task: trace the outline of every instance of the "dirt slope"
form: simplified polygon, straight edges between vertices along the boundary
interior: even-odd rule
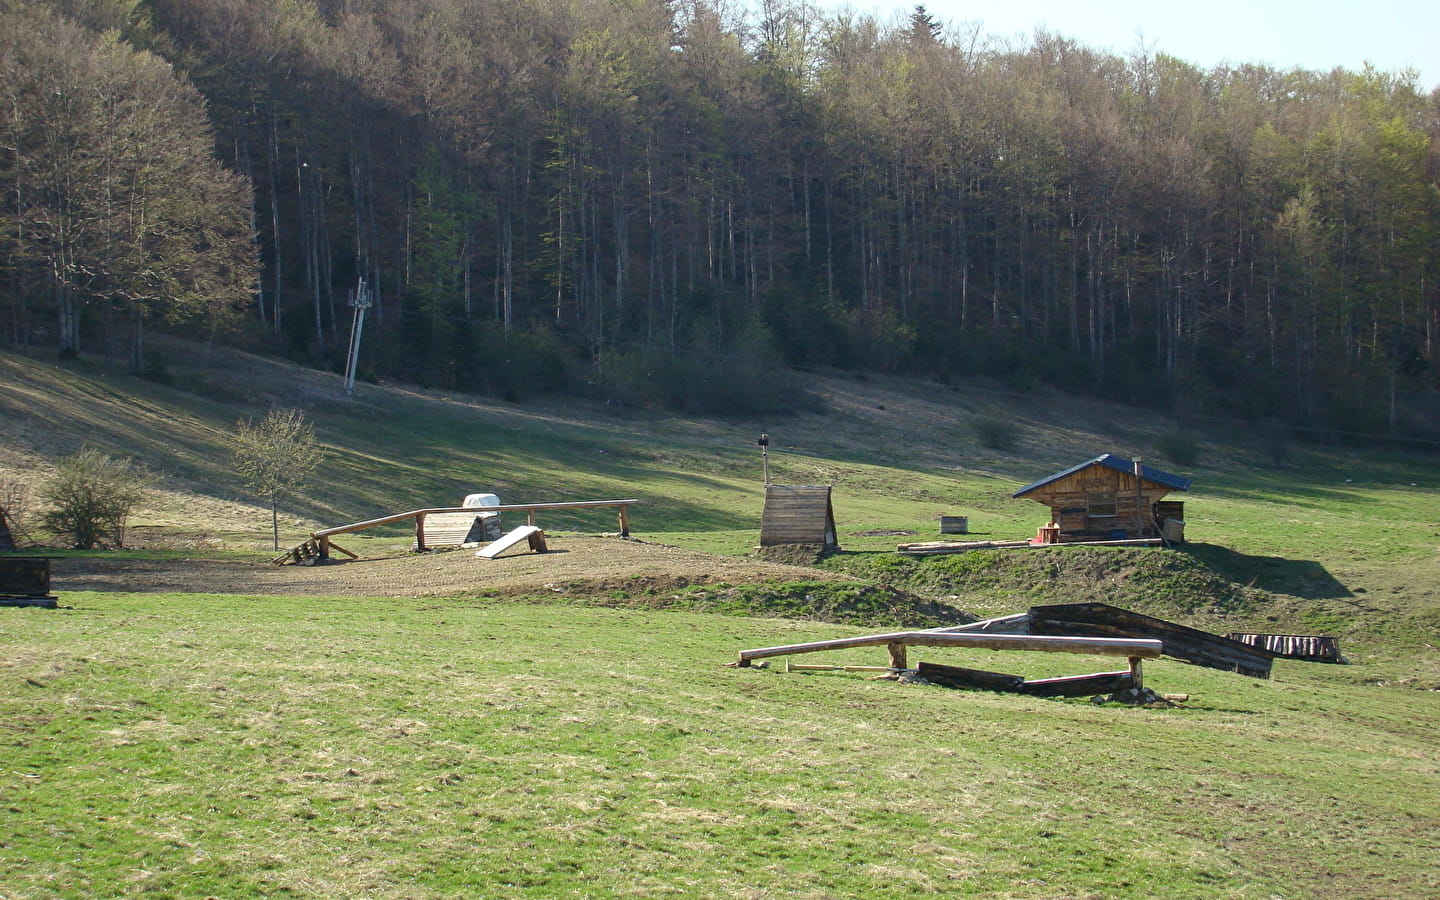
[[[548,537],[549,552],[540,555],[520,547],[495,560],[477,559],[471,551],[463,550],[352,560],[341,558],[314,567],[282,566],[201,556],[191,559],[132,559],[99,557],[55,560],[52,565],[52,588],[63,600],[65,591],[148,592],[420,597],[552,592],[584,595],[621,588],[666,590],[694,584],[749,583],[771,580],[833,580],[844,576],[804,567],[769,563],[756,559],[719,556],[632,539],[577,535]]]

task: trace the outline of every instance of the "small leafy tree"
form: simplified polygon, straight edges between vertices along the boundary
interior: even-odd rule
[[[118,459],[89,448],[60,460],[55,473],[40,489],[39,498],[47,508],[41,517],[43,523],[54,535],[71,538],[76,549],[92,549],[102,544],[122,547],[126,522],[133,509],[147,496],[154,480],[150,473],[128,459]]]
[[[272,540],[274,549],[279,549],[278,526],[278,504],[307,480],[323,459],[324,453],[316,438],[313,426],[306,420],[303,411],[293,410],[273,410],[259,423],[245,418],[236,423],[237,430],[231,442],[231,459],[236,472],[243,478],[248,489],[270,503],[272,512]]]

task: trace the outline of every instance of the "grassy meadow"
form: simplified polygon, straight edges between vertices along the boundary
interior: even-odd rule
[[[1172,709],[1131,708],[871,681],[864,674],[725,669],[740,648],[855,634],[855,625],[566,602],[64,593],[61,610],[0,609],[0,802],[9,826],[0,838],[0,897],[551,897],[1428,898],[1439,896],[1440,696],[1440,482],[1431,453],[1327,447],[1168,420],[1105,404],[877,379],[815,378],[816,409],[780,419],[715,421],[541,398],[517,405],[376,385],[345,398],[335,377],[176,347],[173,384],[142,382],[91,366],[0,354],[0,461],[5,477],[40,482],[55,457],[87,445],[147,462],[163,488],[131,521],[159,553],[267,557],[270,518],[228,471],[223,443],[235,420],[279,405],[304,408],[329,450],[322,477],[283,511],[285,536],[494,491],[508,502],[637,497],[631,527],[642,539],[743,556],[754,548],[763,496],[757,434],[770,433],[772,481],[832,484],[843,552],[824,563],[988,616],[1073,598],[1105,598],[1206,627],[1338,634],[1349,667],[1280,661],[1268,682],[1164,661],[1145,665],[1150,687],[1190,698]],[[938,515],[967,515],[976,537],[1027,538],[1045,518],[1043,507],[1009,498],[1020,485],[1110,450],[1195,479],[1186,500],[1188,544],[1176,551],[985,553],[916,562],[891,553],[898,541],[936,539]],[[1037,677],[1094,671],[1095,659],[925,650],[914,656]],[[613,514],[594,510],[547,521],[546,530],[613,531]],[[997,451],[973,425],[1006,404],[1014,440]],[[364,553],[401,552],[411,538],[403,527],[347,541]],[[1160,449],[1183,428],[1195,461],[1176,465]],[[824,662],[884,662],[855,650]]]
[[[0,894],[8,898],[173,897],[893,897],[1116,898],[1427,897],[1435,895],[1440,694],[1379,688],[1334,675],[1341,669],[1282,662],[1268,682],[1163,661],[1146,665],[1152,688],[1191,695],[1176,709],[1134,708],[876,682],[862,675],[723,668],[739,648],[854,632],[849,628],[767,619],[487,602],[79,594],[58,611],[4,610],[0,801],[11,823],[0,845]],[[1093,663],[1048,655],[1003,659],[1008,671],[1070,675]],[[998,655],[979,652],[962,664],[996,666]]]

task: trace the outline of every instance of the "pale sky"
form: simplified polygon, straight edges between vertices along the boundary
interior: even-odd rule
[[[1407,67],[1418,70],[1420,88],[1425,94],[1440,85],[1440,0],[1210,0],[1182,3],[1159,0],[1010,0],[1004,3],[978,3],[973,0],[927,0],[923,3],[934,18],[946,24],[979,23],[984,34],[1026,42],[1038,26],[1093,48],[1126,55],[1142,46],[1206,68],[1220,64],[1264,63],[1280,69],[1301,68],[1325,72],[1339,66],[1359,72],[1367,61],[1380,70],[1394,72]],[[825,11],[847,8],[876,14],[886,21],[914,10],[915,0],[813,0]]]

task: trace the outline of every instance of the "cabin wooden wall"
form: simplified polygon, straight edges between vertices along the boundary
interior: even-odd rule
[[[1136,512],[1137,498],[1134,473],[1117,471],[1106,466],[1095,465],[1036,489],[1025,496],[1051,508],[1053,521],[1059,526],[1061,541],[1110,536],[1112,532],[1123,531],[1126,537],[1153,537],[1159,535],[1153,509],[1155,502],[1170,493],[1173,489],[1142,478],[1139,499],[1141,512],[1138,530]],[[1095,514],[1091,503],[1102,496],[1114,496],[1114,513]]]

